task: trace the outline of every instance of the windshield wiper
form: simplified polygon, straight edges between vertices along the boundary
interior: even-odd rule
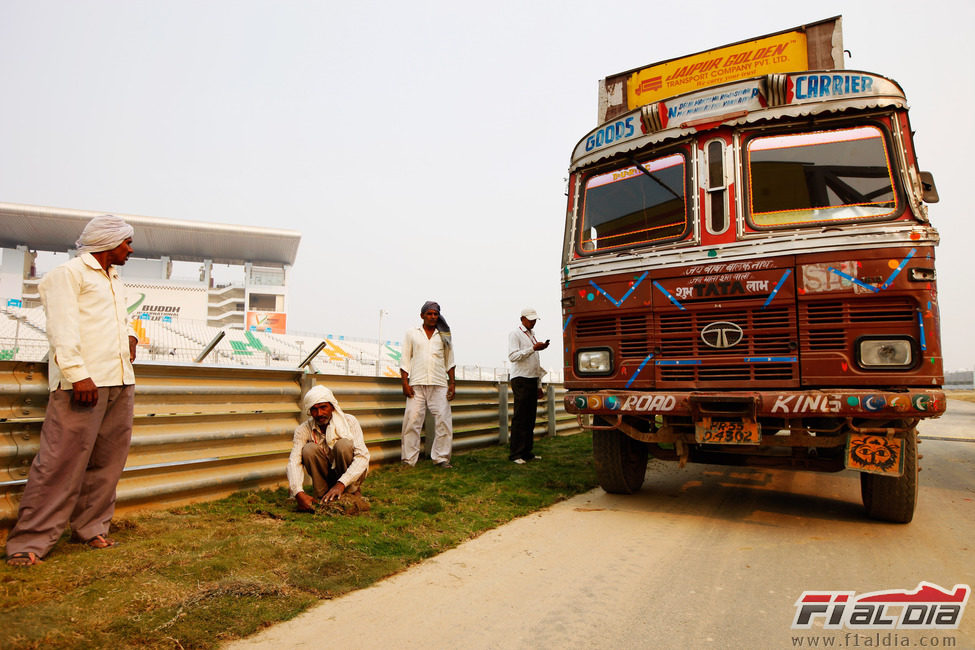
[[[679,200],[683,200],[683,197],[679,195],[668,186],[660,180],[653,174],[646,169],[633,158],[631,157],[626,160],[648,177],[666,190],[673,196]]]

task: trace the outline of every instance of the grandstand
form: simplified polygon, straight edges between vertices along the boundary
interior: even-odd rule
[[[324,340],[328,344],[308,365],[309,371],[324,374],[399,377],[400,343],[354,338],[336,334],[296,333],[287,329],[287,287],[289,274],[297,255],[301,234],[290,230],[194,222],[120,214],[135,229],[136,255],[118,269],[129,295],[129,309],[139,341],[138,356],[141,363],[192,363],[221,331],[224,337],[201,363],[231,366],[295,368]],[[0,360],[41,361],[48,355],[46,321],[37,286],[41,279],[35,264],[38,252],[73,254],[74,244],[87,222],[101,212],[0,203],[0,255]],[[505,369],[458,366],[457,379],[507,380]],[[224,264],[240,268],[243,282],[220,284],[213,277],[213,265]],[[199,263],[199,279],[174,278],[173,262]]]
[[[356,339],[334,334],[313,335],[289,334],[213,327],[202,321],[134,319],[132,325],[139,337],[138,356],[140,363],[192,363],[209,343],[223,331],[224,337],[201,363],[226,366],[295,368],[323,341],[327,346],[308,364],[309,371],[321,374],[398,377],[401,347],[399,342],[386,341],[380,346],[377,340]],[[0,306],[0,360],[43,361],[48,353],[48,343],[45,332],[45,317],[42,307],[21,308]],[[503,380],[508,377],[503,369],[461,366],[456,373],[458,379],[485,380]],[[381,348],[382,352],[377,372],[377,355]]]
[[[139,336],[138,359],[144,363],[192,363],[221,331],[224,337],[201,363],[231,366],[296,368],[323,340],[328,344],[308,365],[309,371],[324,374],[399,377],[400,343],[354,338],[341,335],[297,333],[287,331],[287,283],[300,241],[300,233],[287,230],[195,222],[121,214],[134,228],[137,253],[119,271],[128,292],[133,326]],[[86,223],[101,212],[0,203],[0,250],[0,360],[42,361],[48,353],[45,316],[37,288],[40,278],[34,266],[38,252],[73,253],[74,243]],[[457,367],[457,379],[502,380],[508,378],[504,369],[468,367]],[[242,270],[243,283],[220,284],[213,279],[213,264],[234,265]],[[173,277],[173,262],[199,263],[199,280]]]
[[[312,373],[377,376],[377,342],[347,340],[342,336],[327,334],[319,336],[282,334],[210,326],[203,321],[134,319],[132,325],[139,337],[138,356],[140,362],[183,363],[193,362],[208,344],[222,332],[224,336],[217,346],[202,362],[209,364],[238,366],[296,368],[323,339],[327,344],[325,349],[313,359],[309,367]],[[0,307],[0,360],[38,361],[45,360],[48,350],[43,307],[5,307]],[[380,363],[379,376],[398,377],[399,344],[386,342]]]
[[[243,329],[259,322],[282,332],[286,330],[288,274],[295,261],[301,233],[289,230],[185,221],[121,214],[135,229],[136,255],[118,269],[132,300],[129,312],[138,317],[148,314],[153,319],[167,316],[205,321],[211,326]],[[100,212],[0,203],[0,247],[3,253],[0,268],[0,301],[5,305],[35,307],[40,305],[36,264],[38,252],[73,254],[74,243],[86,223]],[[213,275],[214,265],[227,265],[241,270],[242,281],[219,285]],[[173,277],[173,262],[198,264],[198,276],[191,279]]]

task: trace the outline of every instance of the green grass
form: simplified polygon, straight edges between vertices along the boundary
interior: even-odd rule
[[[285,489],[237,493],[223,500],[117,518],[111,534],[121,546],[98,552],[62,539],[43,564],[27,569],[0,567],[0,648],[134,647],[208,648],[293,617],[317,602],[361,588],[504,523],[596,486],[589,434],[538,440],[535,449],[544,459],[521,467],[507,461],[507,449],[496,447],[454,455],[454,470],[443,470],[426,461],[411,469],[400,465],[375,467],[362,488],[372,510],[355,516],[296,513]]]

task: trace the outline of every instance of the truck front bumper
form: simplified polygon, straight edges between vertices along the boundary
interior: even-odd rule
[[[937,418],[945,412],[946,404],[944,392],[939,389],[919,389],[911,388],[900,392],[871,390],[843,389],[757,391],[568,391],[564,398],[566,411],[575,414],[657,416],[687,416],[695,418],[702,412],[722,412],[722,405],[728,405],[728,413],[734,413],[743,402],[748,402],[748,410],[753,417],[792,419],[811,417],[859,418],[876,420]]]

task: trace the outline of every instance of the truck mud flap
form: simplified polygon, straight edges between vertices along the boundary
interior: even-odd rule
[[[845,447],[845,468],[867,473],[895,477],[903,476],[905,463],[904,452],[904,439],[891,436],[880,435],[872,433],[850,433]]]

